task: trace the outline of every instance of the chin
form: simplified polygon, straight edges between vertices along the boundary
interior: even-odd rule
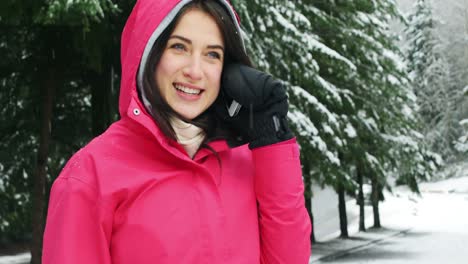
[[[175,111],[184,118],[188,120],[192,120],[199,116],[202,112],[192,112],[194,111],[189,112],[185,112]]]
[[[197,105],[188,105],[184,103],[180,104],[174,105],[171,108],[178,114],[184,118],[188,120],[192,120],[196,118],[207,110],[209,108],[205,105],[201,106]]]

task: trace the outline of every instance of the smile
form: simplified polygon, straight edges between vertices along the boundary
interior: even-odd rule
[[[174,84],[174,86],[177,90],[187,94],[194,95],[199,95],[202,91],[203,90],[197,89],[189,88],[179,84]]]

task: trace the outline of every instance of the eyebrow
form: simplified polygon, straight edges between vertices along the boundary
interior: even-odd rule
[[[170,39],[174,38],[179,39],[187,43],[192,44],[192,41],[190,39],[183,37],[179,35],[173,35],[168,39]],[[224,47],[220,45],[214,44],[216,45],[208,45],[207,47],[211,49],[219,49],[223,51],[224,53]]]

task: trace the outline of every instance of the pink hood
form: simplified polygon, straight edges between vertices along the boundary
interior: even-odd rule
[[[164,30],[172,21],[181,8],[192,0],[138,0],[126,24],[122,34],[121,45],[121,53],[122,77],[120,91],[119,110],[121,117],[126,116],[132,98],[139,101],[136,93],[137,85],[141,87],[142,73],[139,69],[143,69],[153,44]],[[225,0],[219,0],[227,7],[240,33],[240,29],[238,17],[229,1]]]
[[[144,96],[143,97],[144,103],[139,98],[137,90],[142,88],[142,78],[143,70],[148,58],[149,54],[154,43],[164,30],[173,20],[179,11],[193,0],[138,0],[133,9],[127,21],[123,31],[121,39],[121,60],[122,70],[119,103],[119,112],[122,119],[129,117],[144,126],[156,139],[159,143],[175,155],[180,155],[180,152],[185,152],[180,145],[175,146],[181,150],[174,152],[172,147],[167,147],[170,143],[166,137],[155,123],[154,120],[147,111],[150,107]],[[225,5],[240,33],[239,17],[228,0],[218,0]],[[219,150],[226,149],[227,144],[215,144],[214,149]],[[139,113],[136,119],[135,111]]]

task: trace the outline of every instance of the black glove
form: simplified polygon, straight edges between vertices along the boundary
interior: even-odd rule
[[[288,105],[286,92],[281,82],[269,75],[244,65],[236,64],[225,65],[223,73],[221,87],[221,93],[214,105],[216,114],[233,129],[237,131],[242,137],[241,141],[244,143],[250,142],[249,147],[251,149],[272,144],[293,138],[293,135],[287,124],[286,116],[288,111]],[[228,112],[228,108],[231,104],[233,99],[241,105],[240,111],[235,115],[231,117]]]

